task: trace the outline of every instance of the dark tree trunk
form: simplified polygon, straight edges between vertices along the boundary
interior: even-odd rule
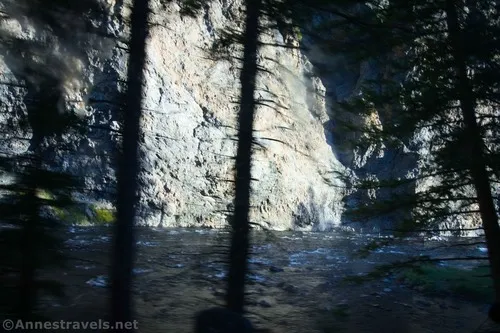
[[[119,162],[118,169],[117,218],[115,230],[114,246],[112,262],[111,308],[112,320],[116,322],[128,322],[132,320],[132,302],[131,298],[132,278],[132,270],[134,258],[134,229],[137,199],[138,151],[144,72],[146,53],[146,43],[148,32],[148,17],[149,11],[148,0],[134,0],[131,16],[131,28],[130,51],[128,63],[126,105],[124,112],[122,152]],[[116,333],[125,330],[115,329]]]
[[[244,303],[244,287],[247,268],[247,262],[249,242],[249,213],[250,201],[252,148],[255,105],[254,94],[256,85],[257,67],[257,57],[261,0],[246,0],[246,23],[243,41],[244,45],[243,65],[240,77],[241,85],[241,91],[240,110],[238,118],[239,125],[237,154],[235,162],[236,170],[234,213],[232,221],[232,234],[229,258],[228,288],[226,297],[228,309],[238,313],[243,313]]]
[[[24,199],[26,206],[24,221],[22,223],[22,232],[21,237],[22,241],[21,250],[21,261],[19,293],[19,302],[17,312],[20,319],[25,320],[31,319],[35,310],[38,291],[35,285],[36,281],[36,274],[38,266],[38,249],[36,245],[37,239],[37,218],[39,215],[39,207],[36,195],[36,185],[32,182],[34,175],[29,173],[30,180],[29,187]],[[40,165],[38,156],[34,155],[34,170],[39,170]]]
[[[243,315],[224,308],[212,308],[198,313],[196,317],[195,328],[195,333],[210,333],[214,332],[223,333],[250,333],[254,332],[253,327],[249,320],[243,317]]]
[[[480,212],[488,250],[492,276],[494,284],[496,303],[500,302],[500,229],[492,195],[488,173],[486,168],[485,151],[484,144],[478,124],[475,112],[476,103],[470,81],[467,75],[466,56],[463,47],[464,40],[459,26],[456,4],[454,0],[447,0],[446,5],[446,11],[450,45],[452,54],[454,58],[454,65],[457,76],[457,85],[459,96],[461,109],[464,119],[465,129],[467,133],[468,145],[466,152],[469,154],[470,166],[469,166],[473,181],[477,194]]]
[[[43,167],[42,159],[43,155],[42,145],[45,138],[50,135],[57,132],[57,127],[53,125],[57,123],[57,102],[60,96],[57,83],[47,78],[41,83],[40,87],[30,86],[29,90],[32,94],[33,102],[27,103],[28,119],[32,133],[28,154],[29,166],[25,172],[27,191],[21,198],[25,208],[22,220],[21,249],[20,284],[17,314],[24,320],[28,320],[33,317],[36,306],[38,291],[36,284],[36,276],[39,265],[40,254],[42,250],[38,241],[39,233],[47,232],[39,222],[41,205],[37,196],[37,190],[40,183],[39,174]]]

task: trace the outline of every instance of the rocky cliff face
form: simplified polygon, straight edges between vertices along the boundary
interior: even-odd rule
[[[141,145],[140,204],[140,223],[153,226],[184,227],[194,226],[221,227],[227,225],[227,212],[232,210],[236,124],[239,90],[239,62],[235,59],[211,58],[208,53],[220,30],[228,27],[241,29],[243,10],[240,0],[215,0],[196,18],[181,17],[178,5],[152,0],[153,23],[148,44]],[[432,133],[420,133],[411,147],[395,149],[383,146],[373,146],[361,151],[347,145],[346,134],[337,131],[335,120],[345,116],[337,104],[355,94],[363,81],[379,74],[384,69],[371,63],[357,63],[345,58],[325,54],[306,40],[302,40],[309,51],[267,46],[260,49],[259,64],[267,70],[260,72],[256,97],[260,103],[256,118],[251,220],[268,229],[326,230],[350,222],[343,218],[344,203],[354,206],[361,201],[388,198],[388,191],[350,191],[334,176],[337,171],[348,172],[354,177],[368,177],[374,179],[400,178],[415,175],[421,162],[420,141],[430,140]],[[115,187],[115,158],[120,141],[121,96],[124,92],[127,58],[126,45],[120,42],[96,38],[83,58],[71,53],[51,53],[66,68],[61,108],[73,110],[85,117],[88,127],[83,135],[70,134],[45,142],[44,154],[52,161],[52,166],[84,177],[87,191],[78,198],[89,203],[111,206]],[[17,128],[26,114],[26,88],[15,85],[0,85],[0,123],[10,129],[0,143],[2,151],[19,155],[28,149],[30,133]],[[128,30],[124,20],[130,13],[122,1],[105,0],[110,16],[105,21],[93,23],[106,27],[107,32],[126,41]],[[0,28],[28,40],[44,40],[44,32],[23,22],[3,21]],[[0,59],[0,74],[4,82],[19,82],[16,69],[23,60],[9,58],[4,53]],[[271,44],[291,43],[298,46],[299,41],[276,30],[262,35],[262,40]],[[391,226],[399,217],[395,216],[373,221],[369,226],[376,228]],[[384,126],[384,113],[379,110],[367,119],[356,119]],[[424,191],[429,184],[409,184],[403,191]],[[459,225],[476,226],[475,221],[459,221]],[[239,50],[232,49],[232,56],[239,56]],[[458,226],[452,220],[447,226]]]
[[[146,205],[155,209],[149,210],[148,223],[153,225],[186,226],[193,225],[220,226],[227,221],[222,211],[231,210],[233,169],[235,149],[236,120],[239,89],[239,66],[237,61],[206,59],[207,55],[203,47],[210,48],[217,30],[240,20],[241,6],[236,2],[215,2],[197,19],[180,19],[174,5],[163,18],[166,28],[154,28],[149,46],[144,123],[145,138],[143,144],[143,198]],[[330,227],[340,220],[340,199],[343,194],[324,183],[329,171],[339,167],[324,137],[321,120],[326,116],[324,102],[315,97],[320,88],[319,83],[308,79],[308,60],[300,53],[267,47],[261,50],[259,63],[269,71],[260,74],[256,98],[269,106],[260,106],[257,112],[255,157],[253,166],[252,221],[276,229],[285,229],[293,227],[323,229]],[[263,39],[269,42],[279,42],[283,37],[276,31]]]
[[[231,209],[232,201],[233,157],[235,153],[235,142],[239,73],[237,61],[208,59],[206,50],[212,46],[218,30],[229,26],[235,28],[242,14],[241,1],[216,1],[197,18],[181,18],[177,5],[164,6],[158,1],[152,1],[155,24],[151,31],[148,46],[141,147],[141,223],[156,226],[197,226],[220,227],[227,223],[226,211]],[[258,60],[268,71],[260,74],[256,97],[262,102],[257,111],[255,156],[253,167],[252,203],[252,221],[272,229],[305,229],[324,230],[339,224],[341,219],[343,191],[339,182],[333,178],[332,171],[342,169],[325,137],[324,124],[328,119],[325,108],[324,87],[319,79],[311,76],[312,66],[306,56],[298,51],[268,47],[263,47]],[[48,142],[46,151],[57,167],[84,176],[90,192],[83,199],[111,200],[115,182],[114,158],[119,140],[120,109],[119,98],[126,72],[126,53],[118,42],[113,48],[90,50],[79,78],[86,83],[85,89],[68,89],[65,103],[84,112],[91,126],[83,136],[67,135],[61,139],[66,149],[54,151],[55,142]],[[5,110],[3,122],[14,125],[17,118],[15,110],[22,110],[23,88],[3,87],[0,94]],[[106,22],[108,30],[122,36],[126,28],[117,17]],[[21,141],[11,140],[7,150],[21,152],[28,148]],[[263,40],[274,43],[284,41],[278,30],[264,36]],[[127,15],[127,8],[109,1],[109,8],[116,14]],[[13,77],[15,72],[6,60],[2,65],[2,72]],[[20,26],[19,34],[31,37],[27,28]]]

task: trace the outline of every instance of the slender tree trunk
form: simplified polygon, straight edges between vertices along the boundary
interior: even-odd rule
[[[249,242],[249,214],[250,200],[253,127],[255,108],[254,94],[256,85],[258,40],[259,34],[259,23],[261,0],[246,0],[246,26],[243,40],[244,44],[243,67],[240,75],[241,91],[240,110],[238,120],[239,125],[237,154],[236,159],[235,206],[232,224],[232,234],[229,261],[228,287],[226,300],[228,309],[243,314],[244,302],[244,287],[246,274]]]
[[[28,104],[28,117],[32,133],[29,149],[31,155],[27,155],[30,159],[30,164],[24,175],[27,187],[27,192],[21,196],[25,210],[24,222],[22,220],[22,236],[21,253],[22,257],[20,273],[20,286],[17,312],[21,319],[28,320],[33,317],[36,306],[38,294],[38,289],[36,286],[36,275],[39,268],[39,252],[42,250],[37,243],[37,239],[40,235],[40,203],[37,196],[37,188],[39,184],[39,173],[42,169],[42,144],[45,137],[50,130],[47,125],[43,117],[44,113],[52,112],[51,108],[56,106],[52,104],[51,85],[49,82],[42,82],[47,86],[43,86],[41,92],[36,93],[32,96],[35,101],[32,105]],[[36,91],[38,87],[31,86],[28,91]],[[48,91],[43,89],[48,87]]]
[[[117,219],[115,230],[114,248],[112,262],[111,309],[113,322],[126,322],[132,320],[132,270],[134,259],[134,230],[137,198],[138,152],[144,73],[146,53],[146,41],[148,33],[148,17],[149,11],[148,0],[134,0],[131,16],[131,28],[130,51],[128,63],[126,105],[124,113],[122,152],[119,163],[118,168]],[[125,330],[115,329],[116,332]]]
[[[39,216],[39,205],[37,200],[36,185],[33,181],[35,176],[33,173],[24,176],[29,178],[29,182],[28,193],[24,194],[23,200],[26,204],[25,219],[22,225],[22,236],[21,253],[22,257],[20,275],[19,306],[17,313],[22,320],[30,320],[35,310],[38,291],[35,285],[36,281],[36,274],[38,266],[38,261],[37,234],[37,219]],[[38,153],[34,152],[33,166],[34,172],[40,171],[40,166]]]
[[[463,47],[464,40],[461,37],[461,32],[458,21],[457,9],[453,0],[447,0],[446,5],[446,12],[450,44],[452,51],[457,78],[458,90],[460,98],[461,110],[464,118],[464,122],[469,142],[467,151],[470,161],[470,171],[477,194],[480,212],[488,250],[492,276],[494,284],[496,303],[500,302],[500,228],[498,223],[498,219],[491,191],[490,182],[486,166],[486,162],[484,152],[484,144],[477,121],[475,110],[476,103],[470,81],[467,75],[466,56]]]

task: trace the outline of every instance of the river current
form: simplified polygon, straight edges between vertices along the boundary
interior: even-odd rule
[[[421,255],[443,258],[486,255],[484,246],[476,244],[477,240],[468,240],[475,245],[449,248],[445,247],[458,241],[454,239],[407,239],[374,252],[365,259],[353,256],[362,246],[382,237],[377,235],[364,235],[338,232],[324,233],[302,232],[269,232],[259,231],[253,233],[247,289],[248,315],[256,325],[277,332],[471,332],[485,320],[486,304],[474,304],[459,300],[424,296],[388,277],[359,285],[346,284],[345,277],[365,274],[378,265]],[[134,306],[140,332],[192,332],[193,316],[196,312],[217,305],[223,305],[226,273],[225,261],[229,242],[229,233],[224,231],[185,229],[141,229],[137,229],[134,277]],[[65,284],[66,295],[64,299],[46,298],[44,307],[49,315],[56,320],[97,320],[106,318],[108,302],[109,269],[112,229],[104,227],[69,228],[66,243],[69,260],[65,269],[47,274]],[[469,260],[465,262],[443,261],[441,265],[453,265],[465,270],[478,263]]]

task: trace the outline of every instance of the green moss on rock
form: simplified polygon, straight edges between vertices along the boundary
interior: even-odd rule
[[[108,224],[113,223],[116,219],[115,215],[115,211],[111,209],[102,208],[98,207],[93,207],[93,211],[95,218],[95,222],[101,224]]]
[[[55,198],[55,196],[51,193],[48,191],[44,189],[37,189],[37,190],[36,194],[38,198],[45,200],[54,200]]]
[[[61,220],[68,223],[79,225],[89,225],[91,224],[88,218],[83,210],[80,207],[73,206],[69,207],[61,208],[57,207],[53,207],[52,209],[56,217]]]
[[[115,222],[115,211],[112,209],[96,206],[98,205],[92,205],[86,208],[76,205],[62,208],[56,207],[52,207],[52,211],[57,218],[65,222],[82,226],[109,224]]]
[[[295,37],[299,43],[300,41],[301,43],[303,36],[300,28],[295,26],[294,28],[293,26],[293,30]]]

